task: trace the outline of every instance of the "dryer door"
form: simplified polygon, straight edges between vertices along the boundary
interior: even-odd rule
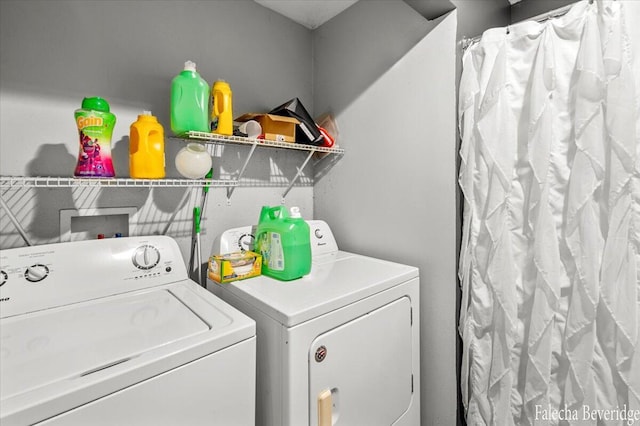
[[[310,425],[324,426],[337,424],[354,425],[391,425],[410,407],[413,391],[411,329],[411,305],[409,297],[403,297],[355,319],[317,337],[311,345],[309,355],[310,374],[309,381],[310,390],[309,399]]]

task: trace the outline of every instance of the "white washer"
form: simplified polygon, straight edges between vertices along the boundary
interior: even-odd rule
[[[52,425],[253,425],[255,416],[255,322],[188,279],[184,262],[176,242],[169,237],[154,236],[109,239],[45,245],[0,251],[0,331],[1,335],[0,372],[0,422],[3,426],[33,424]]]
[[[328,225],[322,221],[308,221],[311,233],[313,259],[311,273],[301,279],[285,282],[262,276],[226,284],[209,283],[209,290],[257,321],[257,424],[279,426],[322,425],[419,425],[420,412],[419,335],[419,274],[417,268],[338,250],[335,240]],[[230,252],[248,248],[252,241],[252,227],[241,227],[224,232],[213,252]]]

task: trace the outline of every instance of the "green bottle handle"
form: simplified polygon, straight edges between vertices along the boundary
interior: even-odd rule
[[[285,219],[289,217],[287,210],[284,206],[268,207],[270,206],[263,206],[261,210],[260,216],[259,223],[261,223],[278,219],[278,218]]]
[[[276,206],[278,207],[273,207],[268,210],[270,220],[274,220],[279,219],[284,219],[288,218],[288,214],[287,209],[283,206]]]

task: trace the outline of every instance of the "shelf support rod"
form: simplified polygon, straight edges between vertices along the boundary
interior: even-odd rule
[[[28,246],[32,246],[32,244],[28,237],[26,233],[16,218],[11,210],[6,203],[4,199],[0,195],[0,204],[2,208],[6,211],[7,215],[25,242]]]
[[[238,183],[242,177],[251,158],[257,146],[257,141],[253,143],[249,153],[236,179]],[[235,185],[227,188],[227,200],[229,201],[235,189]]]
[[[298,170],[297,173],[291,181],[285,191],[283,192],[282,197],[282,202],[284,205],[284,200],[287,195],[292,188],[295,183],[299,178],[301,176],[304,169],[312,157],[315,152],[313,149],[312,151],[310,151],[305,160],[301,166]]]

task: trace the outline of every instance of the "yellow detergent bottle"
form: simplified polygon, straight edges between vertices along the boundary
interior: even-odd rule
[[[228,83],[223,80],[217,80],[212,87],[211,129],[213,133],[224,135],[233,135],[232,91]]]
[[[152,115],[150,111],[144,111],[130,127],[129,158],[130,175],[132,178],[153,179],[165,178],[164,129],[155,116]]]

